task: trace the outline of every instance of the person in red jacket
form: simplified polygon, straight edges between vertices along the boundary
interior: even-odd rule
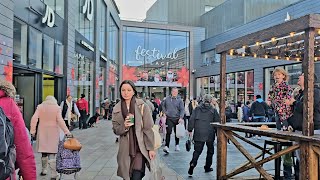
[[[13,126],[14,130],[14,143],[16,147],[16,169],[20,168],[20,173],[23,179],[29,180],[33,180],[37,179],[36,172],[36,166],[35,159],[32,147],[26,131],[26,127],[21,113],[18,107],[13,98],[14,98],[16,91],[14,87],[11,83],[4,80],[4,79],[0,78],[0,106],[3,110],[6,115],[10,120]],[[14,175],[12,180],[16,180],[16,175]]]
[[[87,126],[86,121],[89,113],[87,112],[89,112],[88,107],[88,102],[85,98],[85,95],[83,94],[81,94],[81,98],[78,100],[76,104],[78,108],[80,113],[79,124],[79,129],[84,128],[82,129],[87,129]]]

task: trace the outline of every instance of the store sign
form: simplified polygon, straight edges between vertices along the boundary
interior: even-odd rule
[[[84,41],[82,40],[80,40],[80,44],[84,46],[86,48],[91,51],[94,51],[94,48]]]
[[[148,50],[143,48],[140,46],[139,45],[135,51],[136,56],[136,60],[140,61],[140,58],[147,57],[145,58],[149,59],[153,58],[158,60],[163,59],[161,60],[168,59],[176,59],[178,58],[178,54],[177,53],[178,49],[176,48],[171,52],[167,54],[162,54],[159,49],[158,51],[156,48],[151,49],[153,50]]]
[[[74,56],[77,60],[78,59],[82,60],[86,57],[85,56],[79,53],[75,53]]]
[[[104,60],[105,61],[107,61],[107,58],[105,56],[101,55],[100,54],[100,58]]]
[[[88,20],[91,21],[93,17],[93,7],[94,9],[93,5],[93,1],[91,0],[85,0],[85,2],[82,8],[82,13],[85,14]]]
[[[53,9],[51,8],[47,5],[46,6],[46,10],[45,15],[42,19],[42,23],[46,24],[44,23],[46,23],[48,27],[53,27],[54,25],[55,19],[55,15]]]

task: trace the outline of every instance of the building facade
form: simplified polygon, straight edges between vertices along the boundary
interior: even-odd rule
[[[201,43],[202,57],[202,61],[194,61],[194,66],[197,71],[195,75],[197,84],[197,96],[201,96],[205,93],[214,93],[219,99],[219,89],[215,88],[220,85],[211,80],[219,77],[220,71],[220,55],[215,53],[215,47],[219,44],[248,34],[280,24],[288,20],[298,18],[308,14],[319,13],[320,1],[302,0],[255,20],[221,33],[205,40]],[[273,83],[272,72],[275,67],[282,67],[286,69],[290,76],[289,84],[293,87],[296,87],[298,77],[301,72],[301,62],[293,61],[288,61],[284,58],[276,60],[263,57],[253,58],[246,58],[245,55],[233,56],[227,56],[227,75],[228,73],[227,95],[228,101],[231,103],[232,107],[236,107],[237,102],[243,102],[254,99],[253,95],[259,94],[266,98],[272,83]],[[315,62],[315,73],[320,75],[320,66],[319,62]],[[240,79],[244,76],[244,83]]]
[[[119,46],[120,38],[120,29],[121,27],[118,8],[113,0],[78,0],[74,1],[60,0],[33,0],[21,1],[1,0],[0,5],[0,74],[15,85],[17,92],[16,100],[22,112],[27,126],[37,105],[43,101],[47,95],[54,95],[60,103],[68,95],[72,95],[76,101],[84,93],[89,102],[90,114],[92,114],[99,106],[104,97],[114,99],[118,96],[115,88],[119,83],[119,72],[120,50]]]
[[[122,79],[129,79],[134,81],[139,93],[140,97],[151,96],[156,97],[161,99],[169,95],[172,87],[179,87],[180,95],[184,98],[192,96],[194,90],[193,85],[194,84],[192,71],[193,67],[191,62],[197,59],[201,58],[200,47],[200,43],[204,38],[204,28],[174,25],[167,25],[152,23],[126,21],[122,21]]]
[[[192,26],[201,26],[201,15],[211,10],[218,6],[226,0],[157,0],[151,7],[147,12],[145,22],[156,23],[179,25]]]

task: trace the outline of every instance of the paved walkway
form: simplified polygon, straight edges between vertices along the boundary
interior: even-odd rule
[[[78,179],[89,180],[106,180],[110,179],[115,180],[120,180],[122,179],[116,176],[117,164],[116,157],[118,149],[118,145],[115,141],[115,136],[112,131],[112,126],[111,121],[102,120],[97,126],[96,128],[91,128],[83,130],[79,130],[77,129],[72,132],[79,140],[83,144],[83,148],[80,152],[82,169],[78,174]],[[177,180],[184,179],[170,168],[165,165],[163,169],[163,173],[166,180]],[[37,173],[39,176],[41,169],[41,154],[35,152],[37,164]],[[74,175],[63,175],[63,179],[74,179]],[[38,176],[38,180],[45,180],[49,179],[49,175],[44,177]],[[149,180],[149,176],[148,171],[144,179]]]

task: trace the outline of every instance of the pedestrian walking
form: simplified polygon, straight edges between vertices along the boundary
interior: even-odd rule
[[[187,128],[187,124],[189,121],[191,115],[189,107],[190,107],[189,104],[190,106],[190,101],[187,97],[184,103],[184,113],[185,111],[184,118],[184,125],[186,130]]]
[[[31,124],[30,126],[31,130],[30,132],[32,137],[35,137],[36,131],[36,127],[39,120],[37,136],[37,152],[42,154],[41,162],[42,166],[41,174],[39,175],[43,176],[47,175],[47,168],[48,164],[51,171],[51,179],[55,180],[58,176],[58,173],[56,171],[56,159],[55,155],[57,154],[59,141],[60,137],[60,131],[63,130],[64,134],[71,135],[62,117],[61,109],[58,104],[56,99],[52,96],[47,96],[45,100],[38,106],[31,120]]]
[[[81,117],[81,115],[75,103],[72,101],[73,97],[71,95],[67,95],[66,100],[61,102],[60,107],[62,111],[62,116],[64,120],[66,125],[68,128],[69,130],[71,127],[71,122],[74,121],[75,121],[77,115]]]
[[[154,109],[152,115],[154,123],[156,123],[157,116],[159,112],[159,107],[157,103],[155,102],[153,98],[151,98],[151,101],[154,107]]]
[[[102,106],[104,109],[104,117],[103,115],[104,119],[108,120],[109,110],[110,106],[110,102],[108,98],[106,97],[103,102],[102,104],[104,105]]]
[[[165,146],[163,150],[166,154],[169,154],[169,147],[172,130],[173,127],[175,133],[176,135],[176,127],[179,123],[183,123],[184,111],[184,104],[180,97],[178,97],[178,90],[177,88],[173,88],[171,92],[171,96],[168,97],[163,101],[162,110],[166,117],[166,123],[167,127],[166,132],[166,141]],[[175,151],[180,151],[179,142],[179,138],[175,137],[175,142],[176,148],[175,146]]]
[[[150,97],[149,96],[145,96],[147,97],[143,99],[145,102],[149,107],[151,111],[154,111],[155,108],[153,103],[150,101]]]
[[[206,160],[204,168],[205,172],[210,172],[214,170],[211,168],[214,151],[215,130],[210,123],[215,122],[219,122],[220,120],[219,114],[215,108],[211,104],[212,96],[208,94],[203,96],[203,102],[197,107],[195,109],[191,116],[190,121],[188,125],[188,130],[190,138],[193,130],[194,150],[193,155],[188,172],[189,175],[193,175],[193,171],[197,164],[198,159],[201,154],[203,150],[205,143],[207,147],[207,153]]]
[[[275,82],[272,86],[269,92],[267,104],[270,106],[272,106],[275,111],[278,121],[275,121],[278,123],[277,128],[280,129],[287,130],[288,124],[287,119],[292,116],[293,112],[292,113],[292,108],[291,106],[286,104],[285,101],[291,99],[293,90],[292,89],[288,84],[288,72],[282,68],[277,67],[273,72],[272,76],[273,75]]]
[[[26,127],[21,113],[17,105],[14,100],[15,95],[16,91],[13,85],[9,82],[1,78],[0,79],[0,108],[3,112],[5,116],[9,119],[13,127],[13,141],[15,148],[16,153],[11,153],[12,151],[8,153],[11,156],[0,157],[1,160],[5,159],[9,161],[9,162],[4,162],[5,165],[12,168],[12,172],[10,180],[16,180],[15,168],[20,168],[20,174],[24,179],[28,180],[32,180],[37,179],[36,172],[36,165],[35,158],[33,152],[32,147],[28,138],[28,134],[26,132]],[[4,150],[11,150],[12,147],[5,147],[3,142],[6,140],[0,139],[4,141],[2,141],[0,147],[1,152],[4,152]],[[4,130],[0,130],[2,134],[10,135]],[[19,165],[19,167],[15,167],[15,163]],[[0,174],[1,176],[3,172],[1,168]],[[13,164],[8,164],[10,161]],[[2,136],[1,138],[8,138]],[[0,167],[4,167],[1,164]]]
[[[262,99],[261,95],[256,95],[256,101],[252,103],[250,110],[250,117],[252,117],[252,121],[255,122],[265,122],[266,116],[268,112],[268,106],[266,102]]]
[[[137,91],[133,82],[129,80],[126,80],[121,83],[120,88],[120,95],[121,99],[119,103],[117,103],[113,109],[112,118],[113,130],[115,134],[120,136],[118,156],[117,155],[118,168],[117,175],[121,177],[126,180],[141,180],[145,175],[145,170],[146,164],[150,171],[151,160],[155,158],[156,154],[154,150],[154,134],[152,128],[154,124],[152,118],[152,114],[150,109],[146,103],[143,100],[136,98],[137,94]],[[143,114],[141,114],[141,107],[144,106]]]
[[[88,101],[85,99],[85,95],[83,94],[81,94],[81,98],[77,101],[76,106],[77,104],[81,117],[80,115],[79,124],[79,129],[87,129],[87,124],[86,122],[89,115]]]

